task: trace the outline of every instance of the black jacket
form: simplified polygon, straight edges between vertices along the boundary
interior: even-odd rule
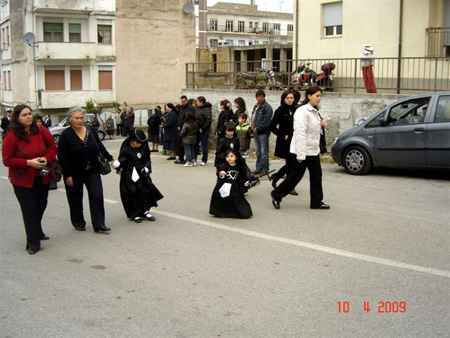
[[[274,155],[281,158],[286,158],[290,153],[290,145],[293,133],[293,116],[295,112],[295,105],[288,106],[283,101],[280,106],[276,110],[274,114],[270,124],[270,128],[271,132],[277,136],[275,150]],[[285,136],[289,136],[286,141]]]
[[[199,124],[199,128],[202,129],[202,133],[210,130],[211,126],[212,116],[211,107],[212,107],[210,103],[204,103],[206,104],[198,108],[197,109],[196,113]]]
[[[183,126],[185,118],[185,116],[188,111],[195,112],[195,109],[189,104],[188,104],[185,106],[182,105],[178,114],[178,119],[177,126],[181,129]]]
[[[176,141],[178,135],[177,128],[177,114],[175,110],[169,111],[166,115],[164,122],[164,140],[167,141]]]

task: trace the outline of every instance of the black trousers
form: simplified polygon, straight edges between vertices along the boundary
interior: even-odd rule
[[[117,127],[117,136],[118,136],[122,135],[123,131],[122,124],[118,124],[116,125]]]
[[[40,249],[40,238],[45,236],[42,230],[42,226],[41,221],[47,205],[49,186],[48,184],[43,185],[41,175],[35,178],[32,189],[13,185],[14,191],[20,205],[27,238],[27,248],[29,248],[36,251]]]
[[[285,175],[287,176],[293,169],[295,165],[295,162],[297,162],[296,157],[294,154],[290,154],[292,155],[288,155],[285,159],[285,165],[280,168],[276,173],[271,176],[275,176],[280,179]]]
[[[94,169],[91,169],[81,174],[82,175],[73,176],[73,185],[72,187],[65,185],[67,198],[70,209],[70,216],[73,227],[77,227],[84,228],[86,224],[83,213],[83,184],[87,188],[89,200],[89,205],[91,217],[91,221],[94,229],[96,229],[105,226],[105,214],[102,183],[100,173]]]
[[[322,177],[322,173],[319,154],[316,156],[306,156],[306,159],[300,163],[297,161],[293,162],[293,166],[292,169],[286,178],[272,193],[273,198],[279,201],[291,192],[301,180],[307,168],[310,176],[310,207],[320,206],[323,202]]]
[[[182,142],[182,139],[178,134],[177,139],[177,145],[176,154],[177,154],[180,161],[184,161],[185,153],[184,146]]]

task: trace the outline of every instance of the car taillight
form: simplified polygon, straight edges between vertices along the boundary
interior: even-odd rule
[[[103,129],[106,130],[106,124],[104,121],[103,123],[102,126],[103,124]]]

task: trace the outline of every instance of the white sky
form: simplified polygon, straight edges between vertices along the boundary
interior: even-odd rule
[[[274,11],[278,12],[293,13],[293,0],[256,0],[256,4],[258,5],[258,9],[264,11]],[[251,3],[250,0],[207,0],[207,5],[212,6],[218,2],[236,3],[249,4]]]

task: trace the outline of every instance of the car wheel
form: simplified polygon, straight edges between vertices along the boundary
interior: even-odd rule
[[[105,137],[105,133],[103,132],[98,132],[98,137],[100,141],[104,141],[103,140]]]
[[[56,144],[58,144],[60,136],[61,135],[53,135],[53,138]]]
[[[343,156],[343,165],[347,173],[354,175],[363,175],[369,172],[371,165],[371,159],[367,151],[363,148],[355,145],[356,146],[351,146],[346,149]]]

